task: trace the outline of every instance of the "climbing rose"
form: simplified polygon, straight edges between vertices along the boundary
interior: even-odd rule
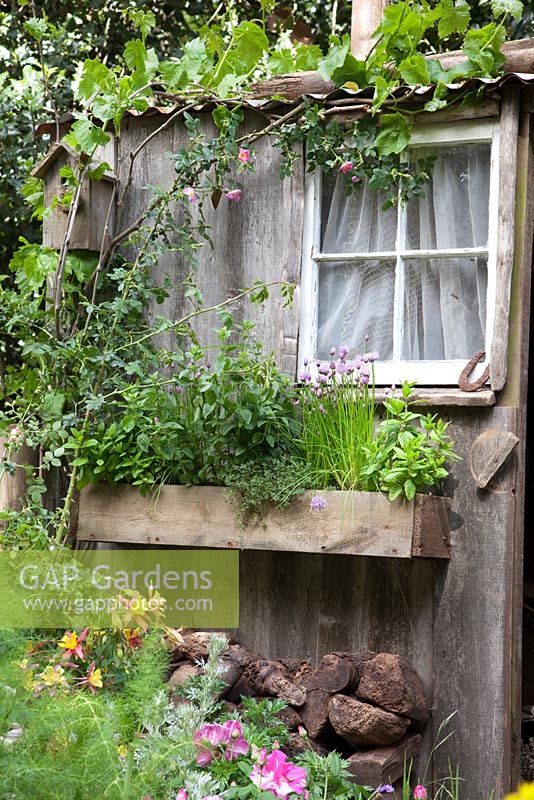
[[[292,793],[301,794],[305,791],[307,775],[306,770],[287,761],[287,755],[279,750],[275,750],[267,756],[263,767],[256,763],[250,775],[251,780],[260,790],[271,792],[276,798],[285,798]]]
[[[241,198],[242,193],[241,189],[235,189],[228,191],[225,195],[226,199],[230,201],[239,201]]]
[[[197,204],[198,202],[198,198],[194,189],[194,188],[188,186],[183,189],[183,194],[188,198],[190,203]]]
[[[417,785],[414,789],[413,796],[416,800],[426,800],[427,796],[427,792],[425,787],[421,785]]]
[[[248,163],[252,160],[251,158],[251,154],[250,149],[241,147],[239,150],[237,158],[242,164]]]
[[[347,161],[342,163],[339,169],[339,171],[343,173],[344,174],[351,172],[353,168],[353,162],[351,161]]]

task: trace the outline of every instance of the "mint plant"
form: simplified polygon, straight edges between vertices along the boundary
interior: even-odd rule
[[[410,405],[413,384],[405,382],[402,388],[402,398],[390,398],[385,401],[385,417],[378,427],[377,434],[371,443],[364,448],[367,461],[361,472],[368,490],[386,492],[391,502],[400,497],[411,501],[417,492],[437,485],[448,476],[447,462],[459,461],[459,456],[455,454],[452,443],[447,433],[448,424],[435,415],[418,413],[411,410]]]

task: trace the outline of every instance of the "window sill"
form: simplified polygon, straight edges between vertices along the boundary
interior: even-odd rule
[[[429,388],[425,388],[420,387],[414,389],[412,396],[415,405],[442,406],[479,407],[489,407],[496,404],[496,397],[494,392],[490,389],[483,389],[473,392],[465,392],[458,388],[451,387]],[[378,387],[375,391],[375,396],[378,401],[383,401],[385,396],[386,389]],[[398,389],[394,392],[394,396],[400,396],[400,392]]]

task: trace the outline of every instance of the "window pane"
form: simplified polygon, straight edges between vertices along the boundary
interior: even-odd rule
[[[393,335],[393,305],[395,278],[395,260],[381,262],[373,260],[353,263],[324,262],[319,265],[318,330],[317,357],[330,360],[329,351],[332,346],[348,346],[352,355],[366,351],[378,351],[381,360],[391,360]]]
[[[476,352],[484,348],[485,337],[487,278],[487,258],[475,258],[453,259],[442,258],[406,260],[405,267],[404,327],[402,347],[402,358],[406,360],[433,360],[468,359]]]
[[[322,189],[321,250],[326,253],[349,252],[382,252],[395,250],[397,230],[397,207],[382,212],[382,207],[388,197],[384,192],[371,190],[366,183],[358,184],[356,189],[347,197],[346,190],[346,179],[343,175],[334,176],[326,172],[323,176]]]
[[[406,249],[437,249],[486,246],[488,237],[490,162],[491,148],[489,143],[439,147],[435,150],[428,148],[420,148],[411,150],[412,157],[426,157],[433,152],[437,153],[430,181],[424,185],[424,197],[411,199],[407,207]]]

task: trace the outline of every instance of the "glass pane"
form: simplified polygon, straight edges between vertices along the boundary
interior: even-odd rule
[[[411,158],[424,157],[436,153],[431,179],[424,187],[424,197],[411,199],[407,206],[406,249],[437,249],[487,246],[488,235],[490,166],[491,147],[489,142],[439,147],[435,150],[430,148],[411,149]]]
[[[346,191],[346,177],[342,175],[333,176],[324,172],[322,186],[321,223],[321,251],[327,253],[352,252],[364,253],[371,252],[387,252],[395,250],[397,231],[397,207],[382,212],[382,207],[388,197],[384,192],[371,190],[367,183],[357,184],[357,188],[347,196]]]
[[[330,360],[329,351],[331,347],[346,346],[350,348],[350,356],[370,350],[378,352],[381,360],[391,359],[393,348],[393,315],[395,272],[395,260],[383,261],[373,260],[353,263],[323,262],[319,266],[318,331],[318,358]]]
[[[434,360],[469,359],[475,352],[485,348],[486,301],[487,287],[487,258],[480,257],[457,259],[439,258],[406,260],[405,265],[404,326],[402,348],[402,359],[407,360]]]

